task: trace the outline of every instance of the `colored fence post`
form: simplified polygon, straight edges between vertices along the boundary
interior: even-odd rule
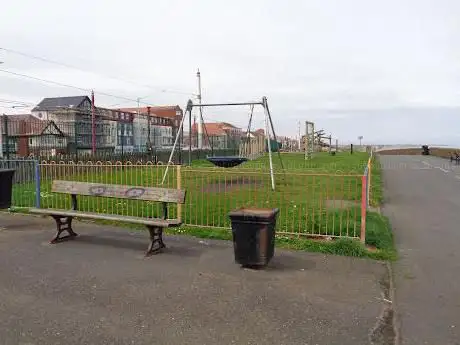
[[[36,208],[40,208],[40,167],[39,162],[37,159],[35,162],[34,160],[35,166],[35,190],[36,194],[35,205]]]
[[[367,170],[367,181],[366,185],[367,189],[367,193],[366,197],[367,203],[367,207],[369,207],[370,201],[370,195],[371,177],[371,171],[372,163],[371,165],[371,160],[370,158],[368,163]]]
[[[361,227],[360,240],[363,244],[365,243],[366,229],[366,223],[367,203],[367,176],[368,174],[367,169],[362,177],[362,191],[361,212]]]
[[[177,189],[181,190],[181,166],[179,165],[177,165],[177,172],[176,176],[177,182]],[[180,222],[182,219],[182,205],[183,204],[179,203],[177,205],[177,218]]]

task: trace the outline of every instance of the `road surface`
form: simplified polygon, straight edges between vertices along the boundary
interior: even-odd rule
[[[440,344],[447,345],[460,344],[460,167],[444,159],[428,156],[380,156],[384,171],[383,175],[385,202],[383,212],[390,218],[400,256],[399,261],[394,264],[395,292],[395,308],[401,345]]]

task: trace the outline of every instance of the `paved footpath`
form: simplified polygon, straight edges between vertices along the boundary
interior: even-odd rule
[[[395,307],[398,323],[400,344],[405,345],[456,345],[460,344],[460,168],[443,159],[427,156],[380,156],[383,169],[385,204],[383,211],[391,220],[400,257],[399,261],[394,264],[394,273],[396,294],[395,299]]]
[[[382,297],[387,278],[386,266],[379,262],[360,259],[276,249],[276,255],[265,270],[246,270],[234,263],[232,242],[201,240],[182,236],[168,236],[165,241],[167,247],[162,253],[149,258],[143,258],[148,236],[145,231],[130,231],[126,229],[75,222],[75,229],[80,235],[76,240],[51,246],[48,241],[54,234],[53,220],[23,215],[0,213],[0,345],[103,345],[182,345],[224,345],[228,344],[255,345],[370,345],[370,334],[378,336],[377,327],[385,305]]]

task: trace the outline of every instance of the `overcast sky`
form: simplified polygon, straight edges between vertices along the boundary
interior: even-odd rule
[[[98,92],[134,99],[144,97],[143,102],[154,104],[178,104],[184,107],[190,94],[196,92],[196,68],[202,70],[203,102],[259,100],[266,95],[278,134],[295,136],[298,131],[298,121],[309,120],[343,142],[354,141],[361,134],[368,143],[419,143],[460,145],[460,0],[288,0],[212,0],[88,1],[29,0],[11,1],[3,0],[0,24],[0,47],[53,60],[80,68],[73,69],[0,50],[0,69],[67,84],[96,91],[96,104],[102,106],[136,106],[134,101],[102,95]],[[0,99],[37,103],[44,97],[86,94],[83,90],[62,87],[0,72]],[[247,126],[248,108],[205,110],[205,121],[230,121],[241,127]],[[0,112],[11,113],[21,110],[8,107],[11,103],[0,103]],[[264,118],[258,111],[255,126],[260,127]]]

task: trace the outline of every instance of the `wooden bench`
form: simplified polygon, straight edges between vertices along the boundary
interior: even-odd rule
[[[179,227],[182,223],[180,219],[168,219],[168,204],[173,203],[184,204],[186,191],[177,189],[119,185],[56,180],[52,184],[52,192],[57,193],[68,194],[71,196],[72,206],[72,210],[34,208],[30,209],[31,213],[52,216],[56,222],[57,228],[57,233],[50,243],[56,243],[66,239],[73,238],[77,236],[72,227],[72,221],[74,217],[132,223],[145,225],[150,233],[150,242],[146,254],[147,257],[165,247],[162,236],[164,228],[171,227]],[[161,218],[148,218],[81,211],[78,210],[78,204],[77,195],[113,198],[148,201],[162,202],[162,214]],[[62,237],[60,236],[63,231],[67,231],[68,235]]]

